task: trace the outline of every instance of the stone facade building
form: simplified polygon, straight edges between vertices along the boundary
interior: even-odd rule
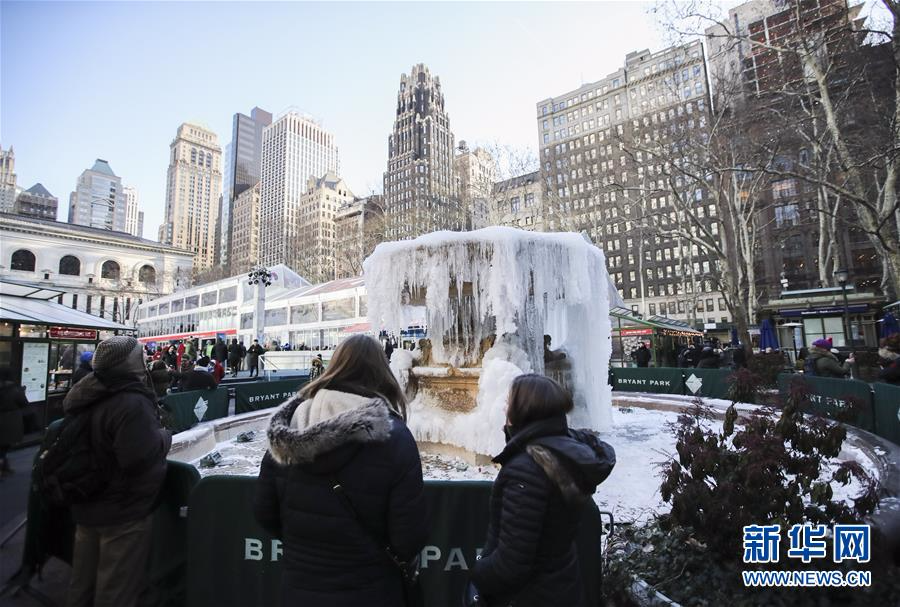
[[[520,228],[524,230],[540,232],[545,231],[543,204],[544,191],[543,182],[539,171],[514,177],[494,184],[491,201],[491,215],[495,225]]]
[[[231,243],[231,271],[238,274],[246,272],[259,263],[259,233],[260,183],[258,182],[249,188],[242,191],[233,202],[231,217],[232,224]]]
[[[169,167],[167,173],[166,208],[165,222],[160,228],[160,242],[194,252],[194,271],[201,272],[218,262],[215,258],[216,229],[222,183],[221,160],[221,151],[216,134],[202,126],[184,122],[178,129],[175,138],[170,145]]]
[[[0,276],[6,279],[64,291],[57,300],[60,304],[125,324],[134,322],[132,310],[140,303],[190,286],[193,253],[120,232],[54,221],[0,213]]]
[[[633,311],[648,316],[659,315],[714,327],[731,321],[724,300],[714,288],[712,261],[683,239],[663,239],[646,229],[645,216],[658,216],[673,204],[660,160],[640,151],[643,145],[671,146],[684,137],[702,138],[708,124],[710,107],[702,43],[695,42],[652,53],[647,50],[629,53],[622,68],[604,78],[564,94],[536,103],[543,196],[545,229],[584,232],[606,253],[608,270],[625,301]],[[717,235],[719,227],[707,187],[689,193],[698,207],[703,206],[705,221]]]
[[[13,147],[11,145],[8,150],[4,151],[0,146],[0,212],[8,213],[12,211],[18,193],[17,186],[17,177],[15,171],[15,155]]]
[[[362,264],[365,259],[384,238],[384,212],[382,195],[373,195],[368,197],[356,199],[341,206],[335,214],[335,242],[334,246],[335,278],[340,279],[362,276]]]
[[[115,174],[108,162],[102,159],[97,159],[92,167],[84,171],[79,178],[75,191],[70,194],[69,204],[68,223],[116,231],[125,231],[126,221],[126,201],[121,178]]]
[[[257,184],[260,180],[262,160],[262,135],[264,128],[272,124],[272,114],[255,106],[248,116],[241,113],[234,114],[232,125],[232,138],[225,148],[224,181],[219,222],[220,226],[218,259],[227,271],[232,258],[231,253],[231,239],[234,232],[233,207],[237,198],[241,193]],[[242,266],[244,260],[237,260]]]
[[[401,75],[400,89],[398,93],[393,131],[388,140],[388,165],[384,177],[383,191],[387,224],[387,240],[411,239],[420,235],[438,230],[460,230],[464,225],[453,172],[454,136],[450,129],[449,119],[439,78],[433,75],[424,64],[416,64],[409,73]]]
[[[54,221],[57,219],[58,205],[58,199],[49,192],[40,182],[20,193],[16,199],[13,211],[14,214],[29,217]]]
[[[301,224],[301,199],[307,192],[309,179],[321,177],[327,173],[339,174],[338,149],[332,135],[311,118],[294,111],[289,111],[263,130],[260,205],[260,263],[269,266],[282,263],[299,270],[308,251],[306,246],[297,247],[298,239],[298,230]]]
[[[453,168],[463,221],[463,230],[476,230],[492,224],[492,218],[490,212],[492,191],[497,171],[495,162],[491,154],[486,150],[480,147],[470,150],[465,141],[461,141],[453,161]]]
[[[296,221],[297,225],[290,244],[291,250],[296,251],[296,262],[294,266],[299,274],[313,284],[323,283],[334,279],[335,267],[335,214],[340,207],[354,200],[354,196],[342,178],[331,171],[319,178],[310,177],[307,182],[307,190],[301,197]]]

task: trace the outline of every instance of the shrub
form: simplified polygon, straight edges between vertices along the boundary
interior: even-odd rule
[[[780,373],[784,372],[787,364],[787,360],[783,352],[777,351],[769,353],[764,352],[751,355],[748,359],[748,368],[752,373],[758,377],[763,387],[770,388],[777,386],[777,378]]]

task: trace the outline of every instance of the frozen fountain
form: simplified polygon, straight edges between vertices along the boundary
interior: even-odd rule
[[[428,339],[420,340],[414,351],[395,349],[390,365],[410,398],[410,427],[420,444],[452,445],[471,454],[490,455],[502,449],[507,390],[515,377],[524,373],[542,373],[555,378],[571,391],[576,406],[569,419],[573,425],[603,430],[611,426],[611,393],[606,374],[610,357],[609,282],[603,252],[575,233],[546,234],[496,227],[470,232],[435,232],[410,241],[381,243],[364,263],[370,325],[397,335],[408,326],[425,323]]]

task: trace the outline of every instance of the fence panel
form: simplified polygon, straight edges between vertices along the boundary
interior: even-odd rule
[[[868,383],[853,379],[831,378],[790,374],[781,374],[778,379],[779,390],[783,397],[787,395],[793,382],[799,382],[808,391],[810,403],[804,412],[813,413],[850,424],[871,432],[875,430],[871,389]]]
[[[874,401],[875,433],[884,438],[900,445],[900,386],[883,383],[876,383],[871,385],[874,391]]]
[[[284,401],[294,395],[307,380],[304,376],[286,380],[248,383],[235,386],[235,413],[239,414],[277,406]]]
[[[162,399],[163,406],[170,412],[171,418],[169,426],[173,433],[181,432],[190,428],[198,423],[226,417],[228,413],[229,400],[227,387],[220,387],[215,390],[201,390],[171,394]]]
[[[682,369],[676,368],[612,368],[611,375],[613,390],[622,391],[659,393],[664,394],[684,394]]]

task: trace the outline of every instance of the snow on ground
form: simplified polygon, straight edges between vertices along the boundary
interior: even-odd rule
[[[613,407],[613,430],[600,434],[616,451],[617,463],[609,478],[599,488],[593,498],[601,510],[612,512],[616,521],[644,521],[656,514],[667,512],[670,507],[662,501],[659,491],[661,469],[675,456],[673,426],[677,419],[678,413],[631,407]],[[192,462],[199,469],[202,476],[217,475],[257,475],[260,463],[267,447],[265,432],[256,432],[252,442],[241,443],[231,440],[218,443],[216,449],[222,456],[221,462],[214,468],[199,468],[199,459]],[[475,466],[456,458],[426,452],[422,453],[423,475],[426,480],[493,480],[499,470],[495,465]],[[856,460],[869,473],[878,478],[877,465],[860,449],[846,443],[838,459],[825,466],[824,477],[829,478],[841,461]],[[859,494],[862,486],[853,480],[848,486],[832,485],[834,498],[848,501]],[[710,420],[704,423],[709,429],[721,430],[721,421]]]

